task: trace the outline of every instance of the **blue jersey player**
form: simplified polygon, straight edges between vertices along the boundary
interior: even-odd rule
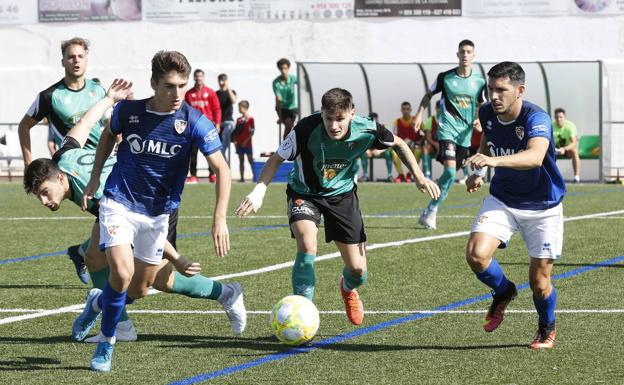
[[[466,253],[467,261],[477,278],[493,290],[493,301],[486,316],[484,327],[486,332],[492,332],[501,324],[507,304],[517,295],[515,284],[507,279],[493,255],[497,248],[504,248],[514,233],[521,232],[530,257],[529,280],[538,317],[538,330],[530,349],[553,348],[556,334],[555,325],[556,290],[551,282],[552,263],[561,256],[563,236],[563,211],[562,202],[566,190],[564,181],[555,163],[556,157],[550,116],[540,108],[522,99],[525,89],[525,74],[521,66],[513,62],[502,62],[489,69],[487,85],[491,101],[479,109],[479,118],[484,133],[478,153],[468,159],[467,163],[476,171],[466,182],[468,192],[474,192],[483,185],[483,177],[488,166],[496,169],[490,188],[490,195],[485,198],[482,209],[473,223]]]
[[[185,56],[176,51],[159,51],[152,59],[151,85],[155,96],[142,100],[125,100],[118,103],[113,110],[110,126],[105,129],[98,145],[91,178],[83,194],[83,209],[98,188],[100,176],[105,161],[113,149],[116,135],[121,134],[123,139],[118,149],[117,160],[108,178],[100,202],[100,245],[104,248],[110,269],[109,280],[102,291],[94,289],[89,293],[82,317],[92,318],[102,311],[101,333],[104,337],[98,344],[91,363],[91,369],[98,371],[110,371],[115,340],[115,328],[127,298],[127,290],[132,279],[140,279],[143,287],[148,288],[154,280],[163,254],[169,214],[179,206],[193,144],[200,149],[217,175],[217,192],[212,231],[217,256],[223,256],[229,251],[229,235],[225,219],[231,184],[229,169],[220,151],[221,146],[215,126],[202,114],[184,102],[184,94],[191,68]],[[238,285],[239,296],[242,303],[242,291]]]

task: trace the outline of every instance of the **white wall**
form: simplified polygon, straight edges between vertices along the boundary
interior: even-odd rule
[[[262,151],[273,150],[277,144],[277,131],[271,82],[276,75],[275,60],[287,56],[291,61],[452,62],[458,41],[468,37],[476,43],[477,61],[511,61],[616,59],[624,57],[624,17],[576,17],[476,19],[456,18],[371,19],[315,23],[302,21],[274,22],[239,21],[235,22],[195,22],[182,24],[126,23],[37,24],[0,27],[0,48],[3,59],[0,63],[0,122],[16,122],[21,118],[37,93],[62,77],[60,41],[76,35],[86,37],[92,41],[88,76],[101,78],[107,84],[116,76],[125,76],[135,81],[136,97],[149,97],[149,61],[156,50],[174,49],[186,54],[194,68],[204,68],[210,85],[216,86],[216,74],[226,71],[240,98],[248,99],[257,122],[254,150],[256,157]],[[231,164],[236,176],[238,166],[235,162]]]

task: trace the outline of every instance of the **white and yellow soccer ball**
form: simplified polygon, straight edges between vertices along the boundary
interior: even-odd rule
[[[313,302],[302,296],[298,295],[289,295],[280,300],[273,308],[270,314],[270,322],[273,333],[283,343],[294,346],[303,344],[311,340],[315,335],[319,326],[319,314],[317,309]]]

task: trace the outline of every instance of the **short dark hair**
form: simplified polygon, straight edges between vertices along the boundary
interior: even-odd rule
[[[66,49],[71,46],[73,45],[77,45],[81,46],[85,49],[84,50],[88,52],[90,43],[88,40],[80,37],[74,37],[68,40],[62,41],[61,45],[61,49],[63,57],[64,57]]]
[[[229,79],[228,78],[227,74],[223,73],[222,73],[218,75],[218,81],[225,80]]]
[[[248,109],[250,104],[249,103],[247,100],[243,100],[239,102],[239,106],[240,106],[244,108]]]
[[[519,64],[515,62],[504,61],[497,64],[492,67],[487,73],[488,77],[496,79],[499,78],[504,78],[508,77],[510,81],[515,83],[524,84],[525,82],[525,72]]]
[[[407,106],[411,107],[411,103],[407,101],[405,101],[401,103],[401,107]]]
[[[460,41],[458,45],[458,48],[461,48],[463,46],[470,46],[474,48],[475,47],[474,43],[470,40],[469,39],[465,39],[461,41]]]
[[[554,111],[554,115],[555,115],[559,113],[567,114],[566,113],[566,111],[561,107],[557,107]]]
[[[352,96],[350,92],[344,89],[340,88],[333,88],[326,92],[322,97],[321,102],[321,106],[328,114],[333,115],[338,112],[350,111],[353,107],[353,100]]]
[[[203,74],[204,74],[204,71],[201,69],[196,69],[193,73],[194,77],[195,76],[200,73]]]
[[[50,159],[44,158],[39,158],[29,164],[24,173],[23,185],[24,189],[27,194],[33,193],[37,193],[42,183],[49,179],[57,176],[62,172],[56,163]]]
[[[167,73],[171,71],[175,71],[188,78],[191,71],[191,67],[186,57],[178,51],[165,51],[161,50],[154,55],[151,62],[152,70],[151,79],[157,82]]]
[[[280,69],[283,65],[287,65],[290,69],[291,65],[291,63],[288,59],[284,58],[282,58],[277,61],[277,68]]]

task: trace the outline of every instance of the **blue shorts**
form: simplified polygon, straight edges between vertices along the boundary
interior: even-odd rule
[[[253,148],[251,147],[243,147],[237,144],[235,147],[236,147],[236,154],[241,155],[247,154],[249,155],[253,155]]]

